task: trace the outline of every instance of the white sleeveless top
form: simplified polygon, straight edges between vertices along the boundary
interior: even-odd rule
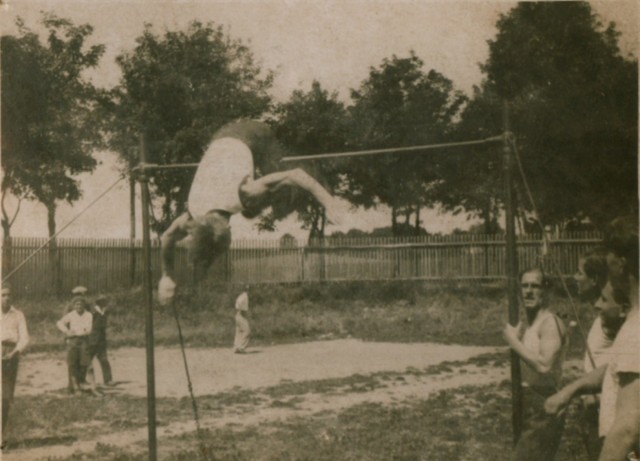
[[[566,353],[568,343],[565,339],[566,333],[564,335],[560,326],[560,320],[556,318],[552,312],[546,310],[539,313],[533,323],[525,331],[522,342],[527,349],[537,352],[540,350],[540,329],[542,324],[549,319],[557,330],[562,342],[560,353],[558,353],[549,373],[542,374],[538,372],[521,359],[522,369],[522,378],[523,384],[531,386],[551,388],[558,388],[560,384],[562,376],[562,367]]]
[[[253,178],[254,169],[252,153],[248,146],[243,142],[234,138],[227,137],[214,140],[207,149],[198,166],[190,191],[188,201],[188,209],[192,217],[202,216],[213,210],[220,210],[233,214],[237,213],[242,210],[239,195],[239,186],[246,176]]]

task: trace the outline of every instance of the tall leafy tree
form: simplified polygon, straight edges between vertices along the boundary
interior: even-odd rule
[[[1,39],[2,63],[2,166],[4,174],[2,182],[2,194],[12,193],[20,198],[39,201],[46,206],[48,231],[50,236],[56,235],[55,214],[58,201],[72,203],[81,197],[80,186],[74,176],[94,169],[96,162],[91,155],[93,149],[101,144],[100,124],[96,120],[95,109],[101,94],[82,76],[84,71],[97,65],[104,51],[104,45],[87,46],[85,42],[94,29],[88,24],[75,26],[71,21],[46,13],[41,21],[48,34],[45,43],[19,19],[17,24],[19,29],[17,36],[3,35]],[[6,236],[11,227],[3,223]]]
[[[464,212],[483,219],[484,233],[494,233],[499,231],[498,218],[502,208],[503,184],[503,176],[502,143],[489,143],[488,144],[452,150],[442,159],[441,170],[442,180],[435,189],[434,195],[443,207],[455,214]],[[460,119],[455,128],[455,140],[482,140],[501,134],[504,128],[503,113],[503,101],[488,83],[484,82],[480,87],[474,87],[472,97],[463,109]]]
[[[226,123],[240,117],[258,117],[269,108],[270,98],[267,92],[272,82],[272,74],[264,74],[255,62],[251,50],[239,41],[228,38],[221,27],[194,21],[183,31],[167,31],[162,35],[155,34],[149,24],[137,40],[134,51],[118,56],[117,61],[123,73],[120,84],[114,91],[114,114],[119,120],[112,137],[112,145],[123,157],[126,162],[137,161],[132,154],[137,150],[139,134],[145,131],[148,142],[148,161],[163,164],[199,162],[214,131]],[[162,216],[156,226],[156,231],[162,231],[176,216],[184,211],[194,170],[172,170],[168,172],[157,171],[151,178],[152,191],[162,202]]]
[[[483,68],[489,85],[502,98],[510,102],[512,109],[512,130],[516,135],[523,165],[527,173],[543,222],[561,225],[572,218],[589,217],[595,222],[603,222],[618,214],[637,209],[638,76],[636,59],[622,54],[618,45],[619,34],[613,23],[604,26],[587,2],[523,2],[499,18],[497,37],[489,42],[490,56]]]
[[[385,59],[379,67],[370,69],[369,77],[351,95],[354,103],[351,112],[357,148],[386,148],[435,143],[445,140],[450,136],[454,120],[466,98],[461,92],[456,90],[450,80],[435,70],[423,71],[424,62],[412,52],[405,59],[394,56],[390,59]],[[431,191],[439,179],[439,161],[437,157],[418,155],[389,155],[382,157],[358,159],[351,162],[348,183],[349,198],[352,202],[367,207],[378,201],[392,208],[392,228],[397,232],[397,216],[402,211],[408,218],[415,213],[415,230],[419,231],[419,212],[421,207],[432,203]]]
[[[278,105],[275,110],[274,129],[279,139],[291,150],[293,155],[312,155],[345,150],[349,133],[346,107],[338,99],[337,93],[330,93],[322,88],[319,82],[314,81],[309,92],[295,91],[287,102]],[[309,238],[323,238],[326,221],[324,211],[318,203],[306,194],[298,194],[295,198],[295,208],[303,224],[303,228],[309,230]],[[344,162],[327,160],[313,162],[305,162],[302,166],[322,183],[326,189],[335,194],[340,192]],[[272,218],[266,222],[273,222]]]

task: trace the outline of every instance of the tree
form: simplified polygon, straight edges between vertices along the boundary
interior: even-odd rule
[[[475,146],[453,150],[443,157],[441,165],[442,182],[437,185],[434,195],[444,208],[456,214],[463,211],[479,217],[484,221],[484,233],[499,233],[498,217],[501,211],[503,191],[502,144],[491,143],[486,145]],[[503,101],[488,83],[484,82],[481,87],[474,87],[472,98],[464,108],[455,129],[455,138],[459,140],[481,140],[500,134],[503,130]]]
[[[408,58],[393,57],[383,61],[379,68],[371,68],[368,79],[363,82],[358,90],[353,90],[351,95],[354,102],[351,112],[357,147],[364,149],[397,147],[427,144],[444,141],[450,136],[454,120],[466,98],[461,92],[455,90],[451,81],[435,70],[423,71],[423,61],[412,52]],[[432,203],[431,191],[439,179],[439,162],[438,157],[418,155],[388,155],[383,157],[355,159],[350,163],[347,179],[349,201],[368,208],[378,202],[389,205],[392,210],[392,229],[396,235],[399,231],[397,218],[400,213],[405,214],[407,225],[411,215],[415,214],[414,227],[419,234],[420,224],[419,214],[421,208]]]
[[[148,162],[166,164],[199,162],[214,132],[225,123],[241,117],[258,117],[269,108],[270,98],[266,92],[271,85],[272,77],[270,73],[261,78],[261,68],[255,64],[252,53],[245,45],[226,36],[221,28],[195,21],[184,31],[167,31],[161,36],[154,34],[149,24],[136,40],[137,45],[133,52],[120,55],[117,60],[123,74],[120,84],[114,91],[114,113],[120,120],[112,136],[112,144],[119,152],[127,164],[133,161],[132,151],[137,150],[139,134],[145,131],[148,142]],[[187,169],[175,169],[170,171],[156,171],[150,179],[151,190],[162,202],[162,216],[154,228],[161,233],[175,217],[184,211],[194,171]]]
[[[63,200],[72,203],[81,197],[80,185],[72,176],[95,169],[96,161],[91,157],[92,150],[101,144],[100,124],[96,123],[95,110],[100,94],[94,87],[83,79],[82,72],[97,65],[104,51],[104,45],[85,46],[85,42],[94,29],[89,25],[75,26],[71,21],[45,13],[42,23],[47,30],[47,43],[43,45],[36,34],[30,31],[21,20],[17,21],[19,36],[6,35],[1,37],[2,66],[2,166],[4,174],[2,182],[2,195],[12,193],[20,199],[36,200],[46,205],[49,237],[56,234],[55,214],[57,202]],[[3,228],[7,238],[10,228],[9,221],[3,216]]]
[[[310,92],[294,91],[288,102],[276,106],[275,113],[274,129],[278,138],[297,155],[313,155],[344,150],[347,144],[348,134],[347,112],[344,106],[337,98],[337,94],[323,90],[319,82],[313,81]],[[303,229],[309,229],[309,239],[324,237],[324,232],[326,221],[323,208],[307,194],[298,194],[295,198],[295,208],[303,224]],[[326,189],[334,194],[339,193],[342,182],[341,167],[345,162],[326,160],[314,162],[304,162],[303,167],[323,184]]]
[[[587,2],[536,2],[521,3],[499,19],[497,37],[489,42],[490,56],[483,68],[490,86],[495,89],[498,96],[510,102],[512,109],[512,130],[516,136],[521,159],[540,212],[542,222],[561,225],[575,218],[589,217],[592,221],[602,223],[617,215],[638,209],[637,192],[638,87],[637,62],[634,58],[622,56],[618,44],[619,35],[613,23],[604,27]]]

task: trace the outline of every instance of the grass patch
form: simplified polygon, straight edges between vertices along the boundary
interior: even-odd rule
[[[12,409],[8,441],[11,448],[23,448],[72,442],[78,440],[92,440],[101,434],[129,431],[146,427],[147,404],[145,398],[118,394],[95,397],[85,394],[68,395],[62,391],[35,396],[20,396],[15,399]],[[466,365],[499,366],[503,364],[495,354],[485,354],[464,362],[446,362],[421,369],[412,368],[402,372],[379,372],[365,375],[357,374],[348,377],[296,382],[287,382],[257,390],[238,389],[212,395],[196,397],[201,418],[219,417],[231,413],[243,413],[262,406],[294,408],[303,401],[302,396],[309,394],[326,395],[364,393],[388,386],[391,381],[404,380],[404,375],[423,376],[433,376],[460,370]],[[193,417],[190,397],[179,398],[157,398],[156,405],[158,427],[164,426],[170,422],[190,421]]]
[[[293,418],[266,426],[255,426],[239,429],[227,428],[205,432],[203,437],[210,460],[259,461],[298,461],[303,460],[326,461],[354,461],[358,460],[385,461],[391,460],[406,461],[468,459],[507,461],[510,456],[511,442],[509,385],[506,381],[500,385],[482,386],[469,386],[437,393],[425,400],[415,400],[394,406],[368,403],[355,406],[336,413],[320,413],[311,418]],[[191,432],[162,442],[159,451],[165,460],[177,461],[201,459],[198,437]],[[555,461],[571,461],[582,456],[583,450],[577,431],[578,418],[570,414],[562,445]],[[102,446],[88,458],[76,454],[63,460],[91,459],[100,460],[146,460],[145,451]]]
[[[428,341],[472,345],[505,345],[500,334],[507,317],[506,298],[503,289],[476,287],[434,287],[422,282],[391,282],[377,283],[352,282],[348,283],[255,286],[250,291],[251,307],[250,319],[253,331],[252,344],[256,346],[330,338],[353,337],[369,341],[422,342]],[[183,290],[176,299],[186,344],[193,347],[230,347],[234,333],[233,304],[235,293],[233,288],[203,286],[193,290]],[[144,347],[144,306],[142,292],[134,291],[110,293],[109,347],[131,346]],[[61,350],[64,346],[63,337],[55,326],[67,303],[48,298],[36,300],[19,300],[17,304],[23,309],[28,319],[32,340],[31,351]],[[156,345],[177,345],[178,337],[172,309],[157,307],[154,318],[154,333]],[[552,302],[552,308],[568,319],[574,318],[566,299],[557,296]],[[573,329],[571,342],[573,354],[581,354],[585,347],[577,329]],[[578,305],[584,326],[590,325],[590,309],[584,305]]]

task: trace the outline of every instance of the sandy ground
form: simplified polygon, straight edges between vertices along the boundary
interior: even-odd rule
[[[445,361],[464,361],[475,355],[495,351],[496,348],[433,344],[429,343],[409,344],[364,342],[353,339],[344,339],[255,348],[250,348],[247,354],[234,354],[231,349],[187,349],[187,360],[195,393],[204,395],[217,393],[237,387],[252,389],[274,385],[284,381],[300,381],[336,378],[359,374],[368,374],[380,371],[404,371],[409,367],[422,368]],[[54,356],[47,354],[30,354],[21,361],[16,395],[34,395],[67,387],[67,371],[63,351]],[[146,396],[146,354],[143,348],[123,348],[109,352],[114,378],[119,383],[118,388],[121,392],[137,396]],[[161,397],[180,397],[188,395],[187,382],[180,348],[155,348],[156,396]]]
[[[433,344],[428,343],[408,344],[363,342],[351,339],[343,339],[249,349],[250,353],[240,355],[226,349],[188,349],[187,357],[195,395],[208,395],[240,388],[256,390],[281,383],[347,377],[356,374],[364,375],[385,371],[402,373],[410,369],[421,369],[446,361],[465,361],[476,355],[501,350],[496,348]],[[264,403],[247,408],[231,410],[215,417],[202,414],[202,425],[206,428],[222,427],[229,424],[240,425],[254,424],[313,414],[320,411],[334,411],[363,402],[376,402],[397,404],[412,398],[426,398],[431,392],[472,384],[477,385],[500,381],[507,378],[507,370],[498,368],[482,369],[472,365],[465,365],[463,373],[459,370],[434,376],[417,376],[407,373],[403,378],[384,387],[357,393],[306,394],[296,402],[295,408],[274,406],[267,398]],[[16,395],[32,395],[59,390],[66,386],[67,373],[63,353],[55,354],[32,354],[23,358]],[[72,444],[13,450],[3,453],[2,460],[36,460],[69,455],[76,452],[92,452],[98,443],[122,446],[143,443],[147,440],[147,428],[122,433],[107,434],[95,440],[76,442]],[[144,349],[124,348],[109,352],[118,392],[139,396],[146,396],[146,358]],[[188,395],[187,383],[181,353],[178,348],[156,348],[155,353],[156,396],[161,397],[180,397]],[[163,449],[163,438],[195,430],[193,423],[180,422],[158,427],[159,450]]]

